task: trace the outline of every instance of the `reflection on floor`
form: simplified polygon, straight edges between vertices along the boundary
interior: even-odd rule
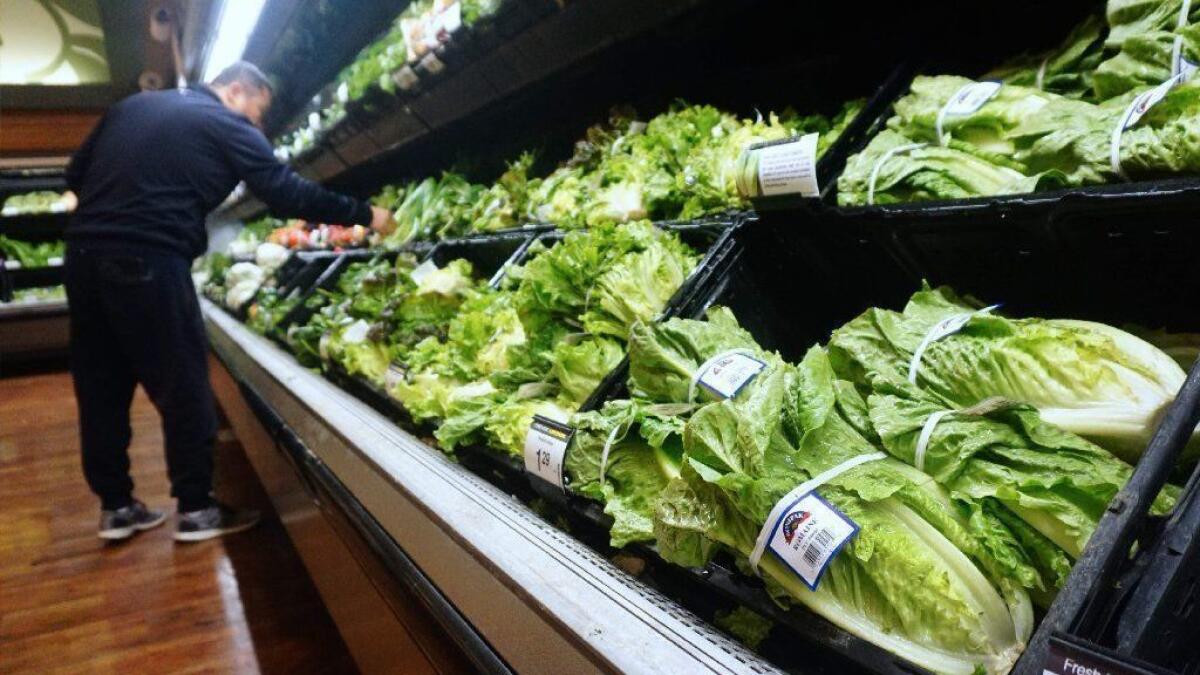
[[[229,501],[262,509],[267,521],[252,531],[215,541],[179,546],[170,539],[170,523],[121,544],[107,546],[95,536],[98,505],[85,486],[79,466],[75,411],[69,375],[54,373],[0,379],[0,673],[65,671],[106,672],[355,672],[352,660],[235,440],[225,431],[217,451],[218,494]],[[157,414],[140,391],[134,402],[132,462],[138,497],[155,507],[171,507]]]

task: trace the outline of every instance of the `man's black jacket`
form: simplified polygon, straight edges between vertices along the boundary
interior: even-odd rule
[[[202,87],[136,94],[112,106],[70,162],[66,172],[67,184],[79,196],[79,206],[66,233],[70,242],[148,246],[175,251],[189,258],[202,254],[208,246],[204,219],[231,191],[241,179],[276,215],[338,224],[370,224],[371,214],[368,204],[327,191],[278,162],[267,139],[247,118],[226,108],[212,90]]]

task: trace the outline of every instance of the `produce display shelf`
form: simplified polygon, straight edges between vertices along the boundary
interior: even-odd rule
[[[269,341],[254,334],[207,300],[202,303],[213,347],[234,376],[266,402],[376,520],[400,548],[515,671],[535,673],[588,672],[600,669],[627,672],[768,673],[774,669],[688,612],[539,518],[531,510],[434,450],[328,380],[305,369]]]

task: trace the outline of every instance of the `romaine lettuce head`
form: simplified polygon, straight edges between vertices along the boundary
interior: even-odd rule
[[[907,382],[899,385],[877,378],[875,392],[868,399],[871,421],[889,454],[913,466],[925,422],[934,413],[944,414],[927,439],[921,468],[953,493],[982,501],[995,501],[1071,557],[1077,558],[1112,499],[1133,473],[1131,467],[1107,451],[1079,437],[1042,421],[1035,409],[1025,405],[1010,406],[979,414],[945,413],[948,409]],[[1171,506],[1173,488],[1159,498],[1153,511],[1163,513]],[[1043,570],[1043,578],[1057,583],[1052,570]]]
[[[623,357],[624,351],[620,342],[609,338],[598,336],[586,336],[576,340],[560,340],[553,348],[551,357],[552,363],[551,373],[558,384],[563,395],[577,407],[583,404],[605,377],[617,367]]]
[[[815,593],[770,553],[761,558],[760,567],[774,593],[799,602],[844,629],[932,671],[949,673],[1006,672],[1020,653],[1032,627],[1032,605],[1009,565],[992,557],[989,546],[961,523],[947,494],[924,475],[891,458],[864,463],[824,482],[816,491],[861,528],[830,563]],[[654,513],[654,535],[664,558],[686,565],[702,564],[719,548],[748,557],[772,507],[794,487],[854,457],[877,451],[842,415],[833,373],[823,353],[815,347],[798,367],[776,360],[734,399],[709,403],[694,413],[685,425],[682,475],[669,484]]]
[[[635,541],[653,541],[652,521],[655,503],[671,479],[679,476],[684,416],[692,406],[666,406],[625,400],[608,402],[601,410],[575,414],[570,423],[576,430],[564,461],[564,470],[569,478],[572,491],[604,503],[606,513],[615,519],[610,534],[612,546],[619,547]],[[609,446],[606,463],[604,457],[605,445]],[[604,480],[599,474],[604,461]]]
[[[1130,462],[1137,459],[1185,378],[1183,370],[1166,354],[1137,337],[1107,325],[1075,320],[1009,319],[994,313],[974,315],[961,331],[930,344],[919,361],[916,384],[949,407],[964,408],[996,396],[1036,407],[1044,421],[1089,439]],[[977,307],[945,288],[925,289],[914,294],[902,313],[872,308],[834,332],[829,345],[832,359],[841,377],[868,388],[870,374],[891,382],[906,382],[914,352],[933,326],[947,317],[973,312]]]
[[[722,352],[734,349],[747,349],[759,357],[763,354],[751,335],[740,326],[730,310],[723,307],[713,307],[707,312],[707,321],[701,321],[673,318],[661,323],[635,323],[630,334],[630,365],[629,386],[634,397],[662,403],[688,402],[689,392],[697,388],[692,385],[692,380],[700,366],[708,359]]]
[[[585,330],[594,334],[612,336],[623,340],[628,338],[630,327],[637,322],[650,322],[657,318],[691,273],[700,258],[676,238],[664,238],[642,251],[629,253],[617,260],[594,281],[588,300],[590,306],[581,318]]]
[[[519,392],[490,408],[485,423],[485,429],[491,446],[515,457],[522,457],[524,452],[524,443],[534,416],[539,415],[565,424],[569,421],[572,410],[571,403],[550,398],[538,397],[526,398]]]
[[[983,196],[1026,193],[1058,181],[1057,175],[1027,176],[1018,164],[1004,157],[983,151],[968,143],[953,141],[945,147],[932,143],[887,157],[889,151],[914,144],[913,139],[897,131],[884,130],[871,140],[865,149],[849,158],[845,169],[838,180],[838,201],[845,206],[900,203],[909,201],[961,199]],[[875,173],[874,194],[871,202],[870,179]]]

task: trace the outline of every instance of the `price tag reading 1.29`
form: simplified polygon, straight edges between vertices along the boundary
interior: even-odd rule
[[[574,429],[568,425],[535,414],[526,437],[524,448],[525,470],[558,488],[563,488],[563,460]]]

